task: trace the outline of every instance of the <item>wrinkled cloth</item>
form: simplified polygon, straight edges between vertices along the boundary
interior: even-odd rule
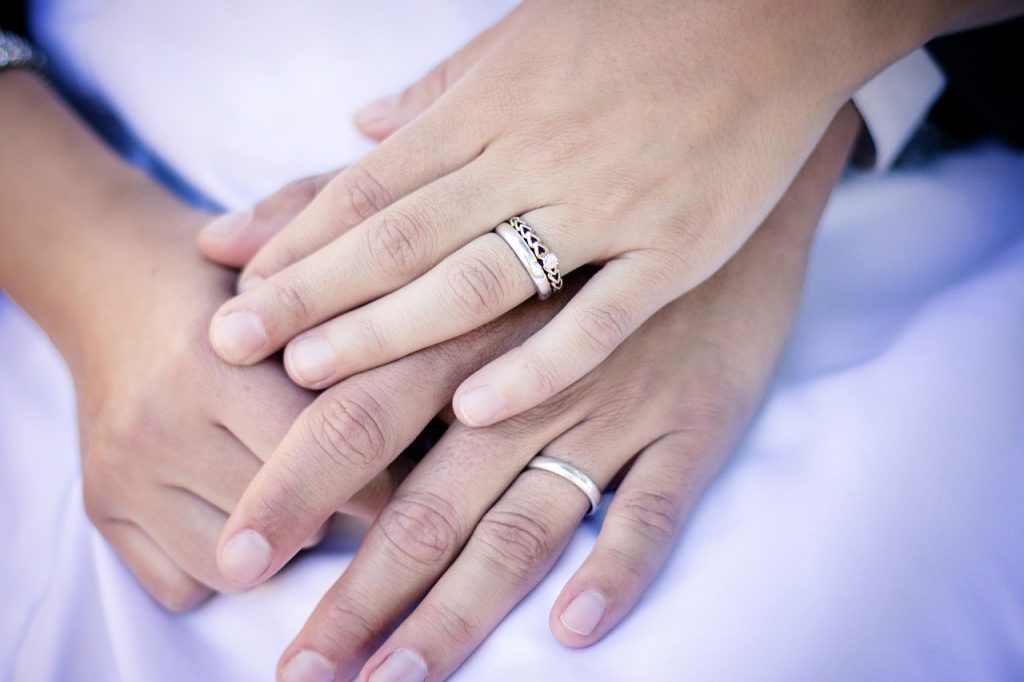
[[[1024,677],[1024,494],[1024,156],[995,146],[979,146],[881,177],[846,177],[826,212],[813,252],[801,314],[771,393],[734,458],[703,497],[665,570],[631,616],[602,642],[582,652],[562,648],[547,631],[549,606],[596,539],[601,517],[584,522],[555,568],[461,668],[456,680],[522,680],[1012,680]],[[367,149],[346,123],[360,104],[407,83],[504,12],[511,3],[351,3],[313,3],[303,12],[274,3],[162,3],[38,1],[34,16],[42,41],[65,75],[120,116],[136,139],[194,188],[225,206],[243,206],[288,180],[353,160]],[[0,307],[0,680],[271,680],[278,656],[354,553],[359,537],[335,536],[266,584],[244,595],[217,597],[192,613],[169,614],[150,599],[89,522],[83,512],[73,392],[66,369],[44,336],[11,302]],[[324,89],[323,64],[332,64],[333,87]]]

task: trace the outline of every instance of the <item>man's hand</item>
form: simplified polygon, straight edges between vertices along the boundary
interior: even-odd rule
[[[539,450],[572,462],[603,486],[625,473],[594,552],[556,601],[550,627],[567,646],[585,646],[605,635],[632,607],[661,566],[697,496],[724,461],[760,399],[794,316],[810,237],[857,129],[857,114],[845,108],[774,213],[738,255],[708,282],[653,317],[592,373],[553,400],[514,419],[479,430],[455,423],[431,453],[410,473],[372,527],[356,557],[282,658],[279,677],[287,681],[345,679],[357,672],[382,637],[400,625],[363,667],[364,678],[395,680],[441,679],[450,674],[551,566],[586,509],[586,500],[575,487],[550,474],[522,469]],[[514,336],[481,350],[461,347],[459,338],[351,378],[328,390],[301,416],[248,489],[224,529],[218,561],[227,578],[241,587],[256,584],[276,572],[333,509],[389,462],[411,436],[410,427],[438,411],[463,374],[487,356],[518,342],[555,311],[551,301],[522,307],[530,322],[505,326]],[[452,367],[459,370],[425,378],[429,367]],[[370,385],[370,377],[389,377],[388,386]],[[469,336],[478,339],[494,331],[493,325]]]

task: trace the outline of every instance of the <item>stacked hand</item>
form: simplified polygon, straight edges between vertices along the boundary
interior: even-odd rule
[[[282,657],[280,675],[284,681],[346,679],[361,669],[370,680],[442,679],[449,675],[550,568],[588,507],[587,499],[569,482],[543,471],[523,471],[539,451],[570,462],[602,487],[623,476],[593,552],[562,591],[553,608],[550,628],[565,645],[585,646],[605,635],[635,604],[667,556],[693,503],[731,450],[762,395],[794,314],[810,237],[856,129],[857,114],[844,109],[781,203],[741,252],[707,282],[652,317],[586,377],[537,408],[487,428],[473,428],[457,422],[399,486],[373,524],[356,557]],[[532,303],[478,331],[348,379],[327,390],[299,418],[243,496],[223,532],[218,560],[226,578],[240,588],[258,584],[280,569],[333,510],[393,460],[418,423],[443,406],[453,387],[486,356],[473,348],[487,336],[512,335],[500,346],[515,344],[554,313],[561,300]],[[226,263],[238,264],[275,230],[266,224],[267,211],[290,202],[287,193],[325,186],[324,178],[303,182],[259,205],[245,223],[217,241],[203,236],[204,251]],[[362,384],[360,379],[377,375],[396,377],[390,386]],[[586,285],[578,272],[565,284],[570,295]],[[427,356],[421,373],[402,371]],[[456,368],[435,359],[459,356]],[[492,340],[488,352],[501,351]]]
[[[202,261],[194,248],[194,235],[209,218],[169,200],[149,203],[125,214],[127,221],[121,237],[100,263],[108,276],[94,279],[87,298],[75,300],[82,323],[59,344],[73,372],[80,410],[85,504],[89,517],[147,589],[159,602],[174,610],[192,608],[215,591],[237,591],[237,585],[224,580],[215,562],[217,537],[249,483],[291,427],[312,437],[301,444],[307,456],[330,453],[328,449],[311,450],[309,446],[355,436],[330,430],[332,422],[363,403],[361,416],[387,425],[392,456],[387,465],[371,469],[324,516],[324,523],[334,510],[374,519],[413,463],[400,455],[447,402],[458,380],[552,316],[553,305],[517,312],[490,327],[343,382],[319,397],[289,381],[279,363],[270,359],[247,369],[228,366],[213,355],[204,333],[212,311],[230,295],[234,278],[230,271]],[[288,222],[316,190],[315,179],[290,185],[262,203],[249,235],[259,240],[259,229],[275,231]],[[299,543],[304,548],[317,539],[319,526]],[[234,257],[245,256],[245,242],[231,250]],[[312,491],[292,491],[311,498]]]
[[[463,380],[454,397],[455,413],[465,425],[487,426],[543,403],[591,371],[657,310],[709,277],[734,254],[780,198],[843,102],[899,46],[912,44],[913,36],[877,34],[875,20],[854,31],[863,10],[842,3],[756,2],[727,7],[717,2],[607,2],[530,0],[400,96],[374,104],[357,117],[363,131],[384,143],[338,175],[309,207],[256,254],[240,275],[242,294],[220,308],[210,327],[216,353],[234,365],[258,362],[285,346],[285,369],[298,384],[317,389],[479,327],[534,295],[534,285],[508,245],[490,230],[519,214],[558,260],[562,275],[590,263],[601,267],[578,292],[555,294],[572,301],[541,331]],[[249,214],[236,214],[216,225],[221,237],[245,225]]]
[[[410,89],[369,106],[357,119],[362,131],[383,144],[343,172],[290,185],[251,211],[219,218],[200,237],[207,256],[243,271],[233,299],[228,271],[200,262],[188,244],[205,217],[180,205],[111,155],[30,74],[4,73],[0,117],[20,134],[4,138],[0,188],[0,282],[52,336],[72,368],[80,404],[87,510],[150,592],[171,608],[187,608],[210,592],[253,586],[277,572],[338,509],[374,520],[363,547],[283,656],[280,673],[287,680],[331,679],[356,673],[381,681],[447,677],[552,564],[589,503],[576,486],[546,471],[523,470],[538,452],[561,458],[603,488],[622,479],[596,546],[555,602],[550,627],[569,646],[589,645],[608,632],[636,602],[666,557],[693,503],[733,447],[763,393],[794,313],[809,239],[856,130],[856,115],[841,106],[860,83],[931,34],[1005,11],[992,2],[973,12],[969,2],[754,2],[730,7],[710,0],[621,2],[530,0]],[[414,469],[400,454],[450,400],[459,419]],[[517,215],[534,234],[544,275],[491,229]],[[567,283],[552,301],[518,305],[563,276]],[[208,331],[214,352],[235,367],[216,362],[200,331],[217,305]],[[299,389],[269,357],[285,346],[285,368]]]

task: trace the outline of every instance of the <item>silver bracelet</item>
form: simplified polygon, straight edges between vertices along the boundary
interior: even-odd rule
[[[0,30],[0,71],[16,68],[29,68],[42,74],[45,73],[45,60],[42,54],[38,51],[27,41],[15,34]]]

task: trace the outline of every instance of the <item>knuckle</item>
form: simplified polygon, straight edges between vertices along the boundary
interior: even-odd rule
[[[315,198],[322,187],[322,183],[321,176],[315,175],[311,175],[290,182],[282,188],[281,193],[290,202],[294,202],[295,205],[304,205],[309,203]]]
[[[548,170],[563,168],[569,165],[578,165],[581,158],[590,156],[598,145],[596,140],[585,131],[580,129],[579,122],[563,114],[549,120],[544,128],[535,124],[523,131],[524,139],[519,142],[522,153],[521,158],[529,160],[540,168]]]
[[[371,264],[386,274],[397,275],[404,275],[415,269],[423,253],[427,251],[425,247],[428,237],[428,227],[420,217],[410,211],[393,209],[381,214],[371,230],[366,232],[367,250]]]
[[[523,364],[524,375],[533,387],[535,395],[550,397],[560,392],[563,387],[561,377],[548,360],[535,354],[530,354],[524,359]]]
[[[724,378],[715,390],[703,391],[696,387],[687,400],[681,402],[676,408],[675,425],[676,431],[686,435],[694,447],[701,447],[703,441],[714,441],[729,437],[733,428],[734,414],[738,406],[737,399],[732,397],[732,390],[727,386],[728,380]]]
[[[657,547],[668,547],[674,540],[682,513],[681,504],[677,495],[653,491],[632,491],[627,493],[619,493],[623,495],[619,503],[619,518],[633,531]]]
[[[307,298],[307,290],[296,277],[284,276],[279,281],[271,280],[273,283],[269,291],[269,310],[273,311],[273,316],[285,319],[301,325],[305,325],[313,322],[313,309]]]
[[[416,493],[404,495],[393,500],[391,504],[382,511],[379,521],[381,534],[392,553],[410,568],[418,571],[436,569],[443,566],[455,552],[459,543],[459,534],[450,519],[455,518],[454,508],[450,503],[434,493]]]
[[[577,327],[586,346],[585,350],[598,352],[604,355],[611,353],[622,341],[628,334],[628,326],[629,314],[623,306],[612,302],[605,302],[592,304],[582,307],[578,314]]]
[[[310,422],[311,438],[318,452],[326,458],[326,467],[348,470],[354,468],[364,470],[372,467],[386,454],[389,441],[383,423],[377,416],[383,414],[375,400],[367,394],[353,391],[343,395],[322,397],[317,409],[313,413]]]
[[[319,635],[327,639],[332,652],[358,652],[371,645],[379,635],[378,629],[366,614],[355,608],[344,597],[327,601],[318,627]]]
[[[457,311],[468,319],[476,321],[485,316],[489,318],[499,313],[505,281],[492,264],[483,256],[468,256],[458,259],[452,264],[449,274],[445,279],[449,297]]]
[[[484,547],[485,555],[496,570],[509,576],[518,581],[524,581],[536,578],[556,549],[551,530],[524,512],[509,509],[493,510],[484,517],[478,525],[477,533],[478,542]]]
[[[425,622],[430,623],[433,628],[437,630],[443,641],[451,643],[454,650],[462,650],[468,648],[476,641],[480,627],[462,612],[438,600],[424,604],[425,615]]]
[[[430,101],[435,101],[447,92],[453,83],[457,80],[457,76],[455,72],[455,57],[445,60],[436,68],[433,74],[433,78],[425,79],[430,82],[426,85],[429,89]]]
[[[289,458],[275,461],[276,475],[268,477],[261,485],[250,512],[250,524],[266,532],[267,527],[272,526],[283,528],[306,522],[316,517],[316,511],[310,501],[317,498],[323,491],[314,489],[307,483],[309,471],[299,471]]]
[[[178,613],[190,610],[199,604],[207,590],[183,572],[175,572],[174,577],[164,577],[151,586],[151,595],[163,606],[170,611]]]
[[[692,202],[672,220],[666,222],[666,226],[673,245],[672,251],[676,256],[676,262],[692,267],[693,263],[706,263],[713,259],[716,252],[721,246],[720,242],[725,238],[725,232],[719,227],[725,223],[725,213],[712,197],[706,197]]]
[[[357,323],[357,337],[359,341],[358,347],[375,359],[389,358],[394,355],[390,352],[391,345],[388,341],[388,336],[382,331],[379,323],[369,316],[365,316]]]
[[[133,415],[119,417],[105,423],[92,442],[82,468],[83,490],[94,498],[89,502],[99,502],[101,498],[109,501],[112,496],[124,496],[139,485],[139,479],[160,469],[162,461],[168,456],[160,438],[152,438],[147,428],[151,428],[145,420]]]
[[[283,228],[280,232],[269,240],[255,255],[249,265],[244,268],[242,278],[246,279],[251,275],[258,275],[265,278],[277,273],[291,265],[300,261],[309,254],[304,250],[292,239],[286,236],[288,231]]]
[[[103,479],[94,466],[87,465],[83,469],[83,505],[87,516],[93,524],[98,526],[108,518],[108,497]]]
[[[358,164],[348,168],[344,174],[341,190],[343,194],[344,205],[350,214],[347,222],[355,224],[363,221],[382,210],[391,203],[390,195],[381,182],[377,179],[376,175],[363,165]]]

